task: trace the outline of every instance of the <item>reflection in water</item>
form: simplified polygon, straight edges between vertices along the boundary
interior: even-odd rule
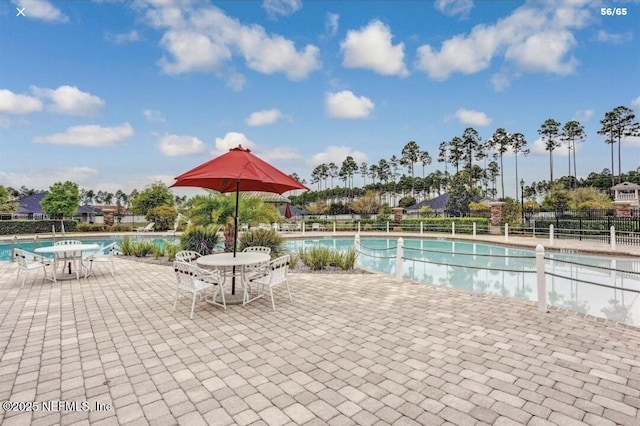
[[[404,239],[403,274],[405,278],[429,284],[452,287],[464,290],[529,300],[537,300],[537,286],[535,270],[535,252],[531,250],[471,242],[419,239]],[[546,253],[546,271],[555,275],[546,276],[548,301],[550,305],[630,324],[640,324],[640,293],[631,290],[640,291],[640,261],[633,259],[581,255],[566,253]],[[362,238],[361,243],[361,253],[357,259],[358,266],[391,275],[395,274],[397,240],[384,238]],[[287,241],[289,250],[296,251],[304,245],[325,245],[339,249],[353,246],[354,239],[329,239]],[[625,272],[610,270],[617,269]]]

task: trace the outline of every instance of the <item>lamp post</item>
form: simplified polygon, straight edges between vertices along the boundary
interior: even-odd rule
[[[521,196],[521,211],[523,227],[525,222],[524,207],[524,192],[523,194],[524,187],[524,183],[525,185],[524,179],[522,179],[520,180]]]

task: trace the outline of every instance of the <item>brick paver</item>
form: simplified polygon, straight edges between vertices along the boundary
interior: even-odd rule
[[[87,280],[44,283],[41,274],[31,278],[21,290],[15,279],[15,264],[0,263],[0,400],[40,403],[38,412],[0,410],[0,424],[22,424],[222,424],[470,424],[640,424],[640,329],[555,310],[539,315],[535,303],[490,296],[477,297],[459,290],[394,281],[391,277],[372,274],[290,274],[293,302],[287,301],[284,289],[276,289],[276,312],[272,311],[269,298],[222,309],[197,300],[193,321],[189,319],[190,302],[184,296],[173,313],[174,275],[170,267],[116,259],[116,278],[100,270]],[[41,404],[52,400],[64,402],[54,409]],[[89,412],[82,411],[82,403],[89,403]]]

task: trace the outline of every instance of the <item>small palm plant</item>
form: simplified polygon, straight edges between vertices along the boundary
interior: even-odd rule
[[[216,246],[220,243],[220,226],[216,225],[199,225],[191,227],[180,236],[180,245],[182,250],[189,250],[197,252],[203,255],[210,254],[214,251]]]

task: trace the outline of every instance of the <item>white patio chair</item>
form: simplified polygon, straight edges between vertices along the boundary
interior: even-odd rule
[[[83,266],[85,270],[85,280],[92,272],[92,268],[95,263],[107,263],[109,268],[110,273],[112,277],[115,277],[115,267],[113,261],[113,256],[116,249],[116,243],[114,242],[106,246],[100,248],[91,254],[83,258],[83,262]],[[89,266],[84,265],[85,262],[88,262]]]
[[[54,275],[60,263],[62,263],[63,267],[62,266],[63,272],[68,263],[73,263],[76,275],[76,279],[79,280],[80,270],[84,265],[82,263],[82,253],[79,251],[70,250],[70,251],[59,252],[54,254]],[[62,240],[54,242],[54,246],[68,246],[79,245],[83,243],[78,240]]]
[[[311,230],[314,231],[323,231],[326,229],[325,226],[319,223],[312,223],[312,227]]]
[[[44,271],[44,279],[47,280],[47,273],[46,271],[48,266],[52,265],[52,260],[43,256],[20,249],[15,248],[13,256],[18,265],[17,279],[19,279],[21,274],[24,273],[21,285],[22,289],[31,271],[42,268]],[[53,274],[53,279],[55,283],[55,268]]]
[[[173,263],[177,280],[177,284],[173,310],[175,311],[180,292],[188,292],[192,293],[192,300],[190,318],[192,320],[194,309],[196,295],[205,296],[211,288],[217,287],[212,299],[208,302],[226,309],[226,305],[222,279],[219,271],[215,270],[206,270],[198,267],[192,263],[177,261]],[[219,293],[221,294],[222,303],[216,302],[216,298]]]
[[[273,288],[281,284],[286,284],[289,300],[292,301],[291,294],[287,279],[288,271],[290,260],[290,255],[287,254],[270,261],[267,266],[266,275],[250,280],[249,285],[245,286],[243,305],[263,296],[265,287],[269,288],[273,310],[275,311],[275,305],[273,293]],[[260,292],[255,296],[251,297],[250,293],[253,288],[252,287],[260,288]]]
[[[178,252],[177,252],[175,256],[175,260],[177,261],[181,261],[190,263],[196,260],[203,255],[195,251],[187,250],[182,250]]]
[[[155,223],[153,222],[151,222],[144,227],[139,227],[137,228],[137,232],[150,232],[154,230]]]
[[[265,274],[268,262],[258,264],[245,266],[244,270],[245,276],[247,280],[256,278]],[[270,255],[271,253],[271,248],[264,246],[250,246],[243,249],[243,252],[253,252],[264,253]]]

